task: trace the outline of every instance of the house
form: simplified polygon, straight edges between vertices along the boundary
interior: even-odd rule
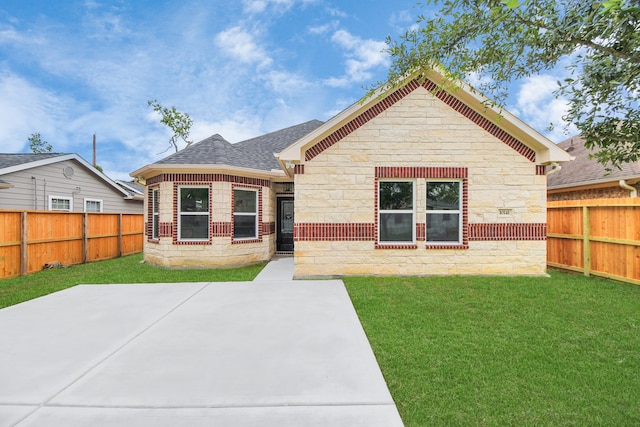
[[[116,183],[76,154],[52,153],[17,153],[0,153],[0,209],[93,212],[142,213],[144,194],[138,189]]]
[[[637,197],[640,186],[640,161],[623,164],[621,169],[614,168],[608,173],[605,167],[595,159],[588,157],[594,151],[585,147],[585,141],[579,136],[574,136],[557,145],[566,151],[576,159],[563,165],[557,172],[548,173],[548,201],[606,198],[614,198]]]
[[[131,175],[146,183],[145,209],[147,234],[144,250],[146,262],[168,266],[228,266],[267,261],[277,252],[294,253],[294,277],[299,278],[351,275],[544,274],[546,269],[546,165],[569,161],[571,156],[508,112],[487,107],[486,100],[464,85],[450,93],[435,90],[444,78],[434,71],[422,82],[410,79],[392,91],[382,92],[350,107],[324,123],[312,121],[235,144],[230,144],[217,134],[164,159],[134,171]]]

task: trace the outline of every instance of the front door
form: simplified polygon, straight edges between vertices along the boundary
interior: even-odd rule
[[[294,238],[293,234],[294,228],[294,199],[291,197],[283,197],[277,199],[277,219],[276,250],[279,252],[294,252]]]

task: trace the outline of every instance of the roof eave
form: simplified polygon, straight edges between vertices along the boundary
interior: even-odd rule
[[[163,173],[222,173],[249,177],[271,179],[285,176],[285,171],[273,170],[268,171],[227,165],[211,164],[150,164],[130,173],[130,176],[137,179],[141,178],[145,180],[153,176]]]

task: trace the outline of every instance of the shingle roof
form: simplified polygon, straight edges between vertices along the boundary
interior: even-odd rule
[[[604,165],[600,164],[596,159],[589,158],[589,154],[594,152],[584,146],[584,139],[578,136],[575,136],[560,143],[558,146],[568,152],[575,160],[563,163],[560,170],[548,176],[548,188],[564,187],[572,185],[580,185],[598,181],[602,182],[604,180],[616,181],[620,179],[628,179],[634,177],[640,177],[640,162],[630,163],[624,164],[621,169],[614,168],[608,176]]]
[[[64,153],[0,153],[0,169],[37,161],[53,157],[62,156],[67,154]]]
[[[159,160],[154,164],[205,164],[233,166],[267,171],[280,168],[274,155],[323,124],[323,122],[316,120],[307,122],[234,144],[230,143],[218,134],[209,137],[163,159]]]

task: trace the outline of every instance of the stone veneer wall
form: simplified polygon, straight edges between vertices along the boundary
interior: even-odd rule
[[[313,148],[307,151],[307,162],[295,170],[295,277],[355,275],[509,274],[544,275],[546,267],[546,180],[543,167],[536,165],[517,141],[506,143],[466,117],[468,111],[458,112],[423,87],[415,87],[412,91],[382,110],[359,122],[336,142],[327,143],[322,149]],[[467,207],[466,242],[454,248],[427,248],[424,233],[426,209],[426,178],[441,172],[446,176],[448,170],[466,173]],[[416,182],[416,214],[417,244],[403,249],[376,248],[376,215],[377,181],[381,170],[390,170],[392,175],[408,177]],[[510,209],[507,215],[499,209]]]
[[[184,174],[175,176],[169,174],[150,179],[147,183],[147,196],[145,200],[145,221],[147,233],[144,246],[144,260],[153,264],[174,267],[224,267],[245,265],[270,260],[275,250],[275,193],[271,190],[269,181],[224,175],[204,174]],[[210,197],[211,212],[210,223],[210,242],[182,242],[177,240],[177,201],[173,199],[179,185],[211,186]],[[259,239],[248,241],[233,241],[233,208],[232,192],[235,187],[259,190],[262,204],[261,211]],[[153,189],[160,189],[160,198],[159,209],[160,233],[158,240],[152,240],[149,205],[150,194]]]

